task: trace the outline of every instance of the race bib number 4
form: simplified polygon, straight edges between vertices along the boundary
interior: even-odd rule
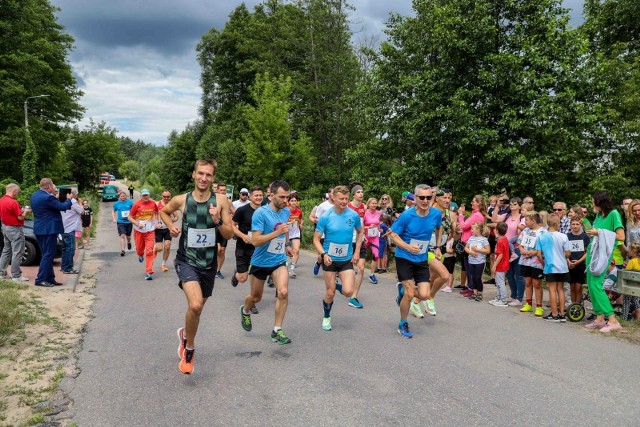
[[[285,251],[285,246],[286,240],[283,236],[283,238],[278,238],[271,240],[271,241],[267,249],[267,252],[274,254],[283,254]]]
[[[418,246],[419,248],[419,253],[417,254],[422,254],[426,253],[429,246],[429,242],[427,241],[422,241],[415,239],[411,239],[409,243],[412,246]]]
[[[575,241],[569,241],[570,248],[568,249],[572,252],[583,252],[584,250],[584,242],[581,240],[577,240]]]
[[[334,257],[344,257],[348,255],[349,244],[337,244],[332,242],[329,244],[329,248],[328,252],[329,256]]]
[[[187,238],[187,246],[193,248],[203,248],[212,247],[216,245],[215,236],[215,228],[203,229],[199,229],[189,228]]]

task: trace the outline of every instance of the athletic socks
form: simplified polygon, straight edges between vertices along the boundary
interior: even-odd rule
[[[326,318],[330,317],[330,312],[332,308],[333,302],[329,303],[328,303],[323,300],[323,304],[324,316]]]
[[[342,284],[340,283],[336,283],[336,291],[337,291],[342,294]]]

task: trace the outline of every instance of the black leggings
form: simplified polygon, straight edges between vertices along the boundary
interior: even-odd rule
[[[484,269],[485,263],[477,264],[467,263],[467,272],[468,288],[476,290],[479,292],[483,292],[483,287],[482,276]]]

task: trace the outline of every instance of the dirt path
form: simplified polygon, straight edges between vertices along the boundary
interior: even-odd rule
[[[20,291],[26,301],[24,309],[29,313],[30,322],[16,332],[4,346],[0,348],[0,425],[32,425],[42,423],[45,419],[64,425],[72,402],[58,390],[58,382],[68,376],[77,376],[77,354],[81,346],[82,333],[91,316],[91,308],[94,300],[95,274],[98,268],[98,261],[86,260],[82,267],[83,274],[79,279],[75,292],[71,289],[61,289],[56,291],[46,288],[29,287]]]

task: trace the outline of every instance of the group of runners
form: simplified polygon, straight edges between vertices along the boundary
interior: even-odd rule
[[[239,309],[242,329],[252,331],[252,314],[258,314],[257,304],[262,300],[265,284],[270,282],[276,291],[275,314],[270,340],[281,345],[292,343],[282,328],[288,305],[288,282],[295,277],[303,222],[297,196],[285,181],[273,181],[265,191],[259,186],[240,190],[240,200],[230,204],[223,184],[214,185],[216,161],[202,159],[195,162],[193,173],[194,191],[171,198],[169,191],[164,191],[162,203],[152,202],[148,191],[142,190],[140,200],[133,205],[123,194],[114,207],[114,222],[118,223],[122,257],[127,244],[130,250],[130,233],[133,226],[137,253],[141,263],[146,259],[146,277],[151,280],[153,273],[153,260],[157,252],[164,252],[163,270],[165,271],[172,237],[180,237],[174,266],[188,303],[184,326],[178,329],[179,372],[190,375],[194,370],[195,338],[204,304],[212,294],[215,278],[224,278],[220,271],[225,254],[226,242],[235,236],[237,242],[235,250],[236,269],[231,279],[233,287],[250,279],[250,289]],[[331,313],[336,291],[348,299],[348,306],[361,309],[363,305],[358,298],[363,280],[367,250],[372,250],[373,260],[369,281],[377,284],[376,271],[387,251],[383,242],[387,241],[395,247],[395,262],[398,279],[396,301],[401,315],[397,330],[403,338],[413,338],[407,318],[410,311],[417,317],[436,316],[435,298],[440,290],[451,292],[456,257],[452,245],[457,242],[463,265],[462,287],[464,292],[471,290],[470,299],[481,301],[485,256],[492,252],[485,236],[484,224],[488,217],[482,196],[475,196],[471,203],[471,215],[467,217],[463,206],[452,208],[451,191],[419,184],[412,193],[403,194],[404,211],[394,210],[387,194],[379,199],[369,198],[365,204],[363,185],[353,182],[349,187],[339,186],[329,189],[324,202],[314,208],[309,218],[315,225],[313,244],[318,253],[314,275],[322,268],[326,290],[323,300],[322,330],[333,330]],[[491,271],[495,276],[497,264],[505,265],[504,254],[491,262]],[[496,224],[498,239],[505,235],[507,226]],[[510,217],[497,207],[493,219],[505,214],[504,223]],[[508,248],[506,266],[515,256]],[[478,270],[474,265],[479,258],[483,266]],[[552,310],[551,319],[558,317],[557,311]],[[154,240],[147,236],[152,231],[156,234]],[[528,304],[531,291],[527,282]],[[181,226],[175,225],[181,217]]]

